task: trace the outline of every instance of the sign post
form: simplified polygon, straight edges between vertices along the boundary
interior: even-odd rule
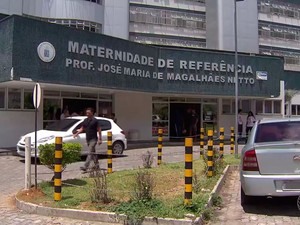
[[[40,83],[36,83],[34,88],[33,95],[33,102],[35,109],[35,189],[37,189],[37,114],[40,103],[41,97],[41,88],[39,84]]]

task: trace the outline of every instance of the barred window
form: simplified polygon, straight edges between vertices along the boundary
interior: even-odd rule
[[[165,25],[177,27],[181,27],[193,29],[198,29],[205,30],[206,25],[206,18],[204,14],[196,13],[191,13],[169,10],[148,8],[132,6],[130,8],[130,15],[129,17],[131,22],[143,23]]]

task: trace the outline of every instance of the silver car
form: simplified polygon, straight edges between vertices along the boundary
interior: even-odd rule
[[[254,196],[272,196],[276,197],[289,196],[300,196],[300,118],[282,118],[280,119],[264,119],[257,121],[252,130],[247,142],[242,151],[240,171],[241,191],[241,204],[253,203]]]
[[[76,138],[73,138],[73,133],[77,131],[81,127],[83,122],[86,117],[80,116],[76,116],[74,117],[69,117],[65,119],[56,121],[48,125],[45,129],[37,131],[37,149],[41,145],[46,144],[50,144],[55,143],[55,137],[62,137],[64,143],[68,142],[79,143],[82,145],[82,150],[81,155],[88,155],[88,147],[86,141],[86,136],[84,132],[79,134]],[[113,154],[123,154],[123,150],[127,148],[127,140],[123,131],[113,120],[107,118],[99,117],[94,117],[97,119],[102,131],[102,143],[100,146],[96,145],[96,152],[105,154],[107,151],[107,132],[110,131],[112,132],[112,142]],[[31,137],[31,156],[34,157],[35,155],[35,132],[31,132],[21,137],[17,144],[17,153],[21,156],[25,156],[25,137]],[[39,153],[37,150],[37,155]]]

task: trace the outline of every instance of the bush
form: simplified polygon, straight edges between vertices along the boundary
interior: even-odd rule
[[[91,198],[92,202],[101,203],[108,203],[111,201],[109,197],[108,196],[107,174],[107,173],[101,170],[96,170],[92,172],[93,174],[93,187],[90,193]]]
[[[137,173],[135,175],[134,194],[134,199],[139,200],[144,200],[148,201],[152,199],[153,195],[153,190],[155,185],[154,182],[154,178],[150,172],[146,170],[143,170],[139,169]]]
[[[66,169],[67,164],[70,164],[79,160],[80,159],[82,146],[78,143],[63,143],[62,148],[62,170]],[[47,167],[52,170],[54,170],[55,160],[55,143],[51,144],[39,145],[39,157],[41,164],[45,165]]]
[[[144,168],[151,168],[153,163],[154,156],[153,155],[150,151],[147,151],[146,154],[143,154],[142,157],[143,164]]]

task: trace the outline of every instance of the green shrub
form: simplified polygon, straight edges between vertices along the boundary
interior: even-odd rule
[[[147,170],[145,170],[139,169],[135,175],[135,182],[133,186],[134,188],[134,194],[133,198],[137,200],[144,200],[148,201],[152,199],[153,195],[154,186],[155,186],[154,182],[154,178],[152,174]]]
[[[78,143],[63,143],[62,148],[62,170],[66,169],[67,164],[70,164],[79,160],[80,158],[82,146]],[[49,168],[49,169],[54,170],[55,158],[55,143],[51,144],[39,145],[39,157],[41,164],[42,164]]]

